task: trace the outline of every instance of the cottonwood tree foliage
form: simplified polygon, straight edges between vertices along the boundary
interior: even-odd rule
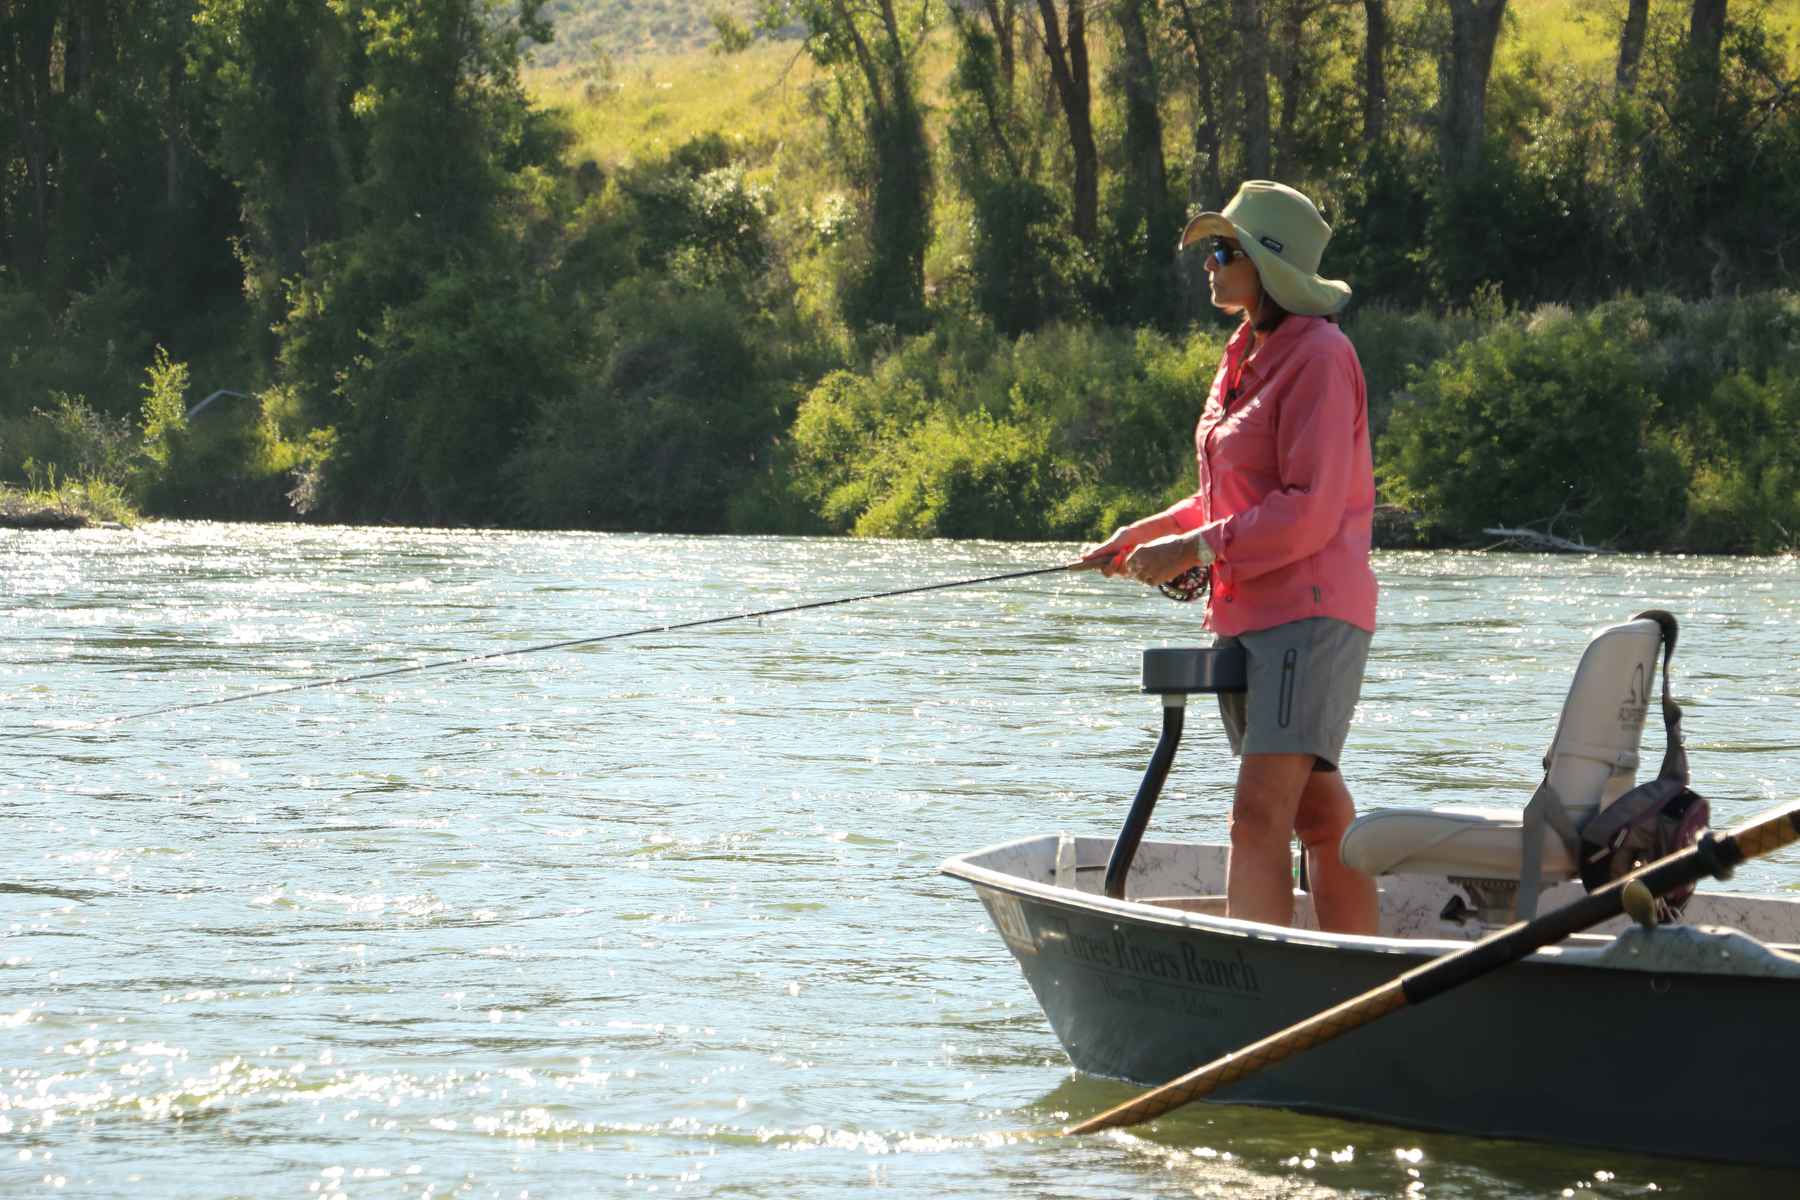
[[[945,140],[949,176],[973,208],[971,250],[967,279],[973,305],[1007,336],[1016,336],[1054,319],[1080,314],[1091,288],[1091,255],[1070,230],[1066,197],[1046,178],[1045,155],[1054,153],[1054,129],[1018,80],[1015,36],[1018,31],[1016,11],[994,4],[975,10],[949,9],[949,21],[958,54],[950,85]]]
[[[528,103],[518,78],[519,45],[550,36],[531,1],[505,9],[484,0],[343,0],[326,10],[334,26],[309,41],[302,60],[252,61],[232,125],[242,121],[246,139],[268,134],[279,151],[250,197],[263,202],[248,222],[256,241],[251,270],[287,279],[276,378],[297,392],[308,422],[336,430],[337,446],[324,495],[327,505],[391,518],[472,520],[498,511],[501,501],[496,465],[514,447],[538,400],[561,389],[575,364],[555,348],[566,327],[548,292],[533,238],[543,213],[541,189],[557,162],[559,135]],[[230,0],[220,6],[223,21],[310,21],[310,6],[291,0]],[[312,206],[283,182],[309,178],[313,163],[340,183],[327,202]],[[298,100],[314,109],[301,136],[279,111]],[[304,268],[291,276],[286,250],[297,239]],[[298,75],[303,85],[297,96],[277,85]]]
[[[1373,417],[1456,457],[1456,431],[1544,419],[1539,407],[1492,408],[1489,393],[1529,365],[1549,397],[1564,379],[1600,386],[1574,364],[1590,340],[1690,322],[1682,347],[1784,343],[1800,243],[1800,89],[1794,55],[1753,0],[1597,0],[1583,15],[1613,61],[1588,75],[1519,48],[1530,30],[1503,0],[770,0],[760,16],[827,68],[820,106],[851,203],[783,213],[731,138],[702,138],[640,162],[573,170],[563,118],[531,106],[520,83],[521,52],[547,35],[538,3],[441,0],[9,0],[0,14],[0,478],[19,479],[26,461],[106,462],[160,511],[267,515],[287,502],[330,518],[696,529],[845,527],[1075,536],[1154,501],[1187,470],[1178,448],[1141,457],[1120,439],[1154,439],[1210,375],[1210,344],[1167,339],[1215,330],[1195,262],[1178,263],[1170,245],[1186,213],[1222,205],[1243,178],[1273,174],[1309,192],[1337,231],[1324,266],[1357,288],[1351,323],[1369,369]],[[1694,499],[1633,537],[1725,536],[1741,516],[1767,549],[1790,527],[1791,455],[1720,454],[1699,442],[1780,436],[1792,427],[1800,365],[1743,358],[1728,387],[1671,368],[1652,382],[1660,480],[1685,473]],[[1528,328],[1522,310],[1672,292],[1611,324]],[[189,423],[172,415],[219,387],[246,394]],[[1430,456],[1377,444],[1387,472],[1427,472]],[[955,55],[943,88],[920,68],[935,45]],[[833,476],[888,447],[903,468]],[[1418,373],[1502,329],[1424,386]],[[823,454],[795,442],[852,427]],[[1759,307],[1781,318],[1744,333]],[[1702,401],[1734,415],[1708,424]]]
[[[828,113],[837,142],[865,204],[859,261],[842,301],[846,315],[855,326],[886,325],[904,329],[918,328],[924,317],[924,258],[931,234],[932,163],[918,81],[917,56],[935,15],[933,0],[907,5],[898,0],[765,0],[757,18],[758,29],[772,36],[797,25],[804,31],[803,47],[816,63],[830,71],[832,94]]]
[[[181,316],[211,307],[221,286],[229,290],[233,275],[227,238],[232,230],[228,184],[204,160],[211,131],[185,77],[185,23],[193,8],[186,0],[12,0],[0,7],[0,250],[0,281],[21,285],[54,321],[85,296],[110,292],[109,306],[124,302],[123,321],[151,324],[145,334],[167,337],[183,326]]]

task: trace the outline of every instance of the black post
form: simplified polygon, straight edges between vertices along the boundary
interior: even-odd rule
[[[1119,833],[1109,859],[1104,882],[1105,895],[1115,899],[1123,899],[1127,874],[1170,769],[1183,730],[1186,696],[1177,692],[1163,695],[1163,718],[1161,734],[1136,796]]]

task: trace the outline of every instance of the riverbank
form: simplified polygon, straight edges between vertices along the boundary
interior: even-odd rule
[[[51,491],[29,491],[0,484],[0,528],[35,530],[69,530],[93,527],[120,527],[136,524],[141,517],[113,488],[72,483]]]
[[[1484,530],[1480,538],[1467,537],[1459,539],[1425,532],[1418,512],[1400,505],[1382,504],[1375,508],[1372,530],[1372,547],[1376,550],[1452,550],[1503,545],[1508,548],[1545,553],[1615,553],[1611,547],[1587,545],[1525,530]],[[121,528],[141,523],[146,518],[132,511],[125,520],[115,508],[106,517],[54,497],[47,501],[42,493],[27,494],[0,484],[0,529],[47,530],[76,530],[90,528]],[[478,527],[434,526],[442,532],[479,528],[490,532],[506,530],[510,527],[491,525]],[[301,521],[248,522],[248,524],[305,524]]]

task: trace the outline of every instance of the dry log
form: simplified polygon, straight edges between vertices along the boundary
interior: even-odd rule
[[[1579,541],[1574,541],[1539,531],[1522,528],[1492,527],[1483,529],[1484,534],[1502,538],[1525,549],[1548,552],[1608,555],[1618,553],[1610,548],[1590,545]]]

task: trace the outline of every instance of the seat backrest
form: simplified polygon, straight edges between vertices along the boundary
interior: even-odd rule
[[[1346,830],[1339,848],[1343,863],[1368,874],[1441,874],[1466,891],[1484,920],[1497,924],[1534,915],[1541,888],[1579,875],[1574,831],[1634,786],[1647,710],[1654,697],[1655,671],[1663,643],[1663,625],[1648,616],[1604,628],[1594,634],[1579,660],[1544,764],[1547,775],[1522,812],[1439,808],[1377,810],[1358,817]]]
[[[1576,828],[1635,785],[1641,738],[1649,705],[1655,701],[1654,678],[1661,646],[1661,626],[1654,619],[1640,618],[1602,629],[1592,637],[1577,666],[1550,748],[1545,755],[1546,783],[1556,793]]]

